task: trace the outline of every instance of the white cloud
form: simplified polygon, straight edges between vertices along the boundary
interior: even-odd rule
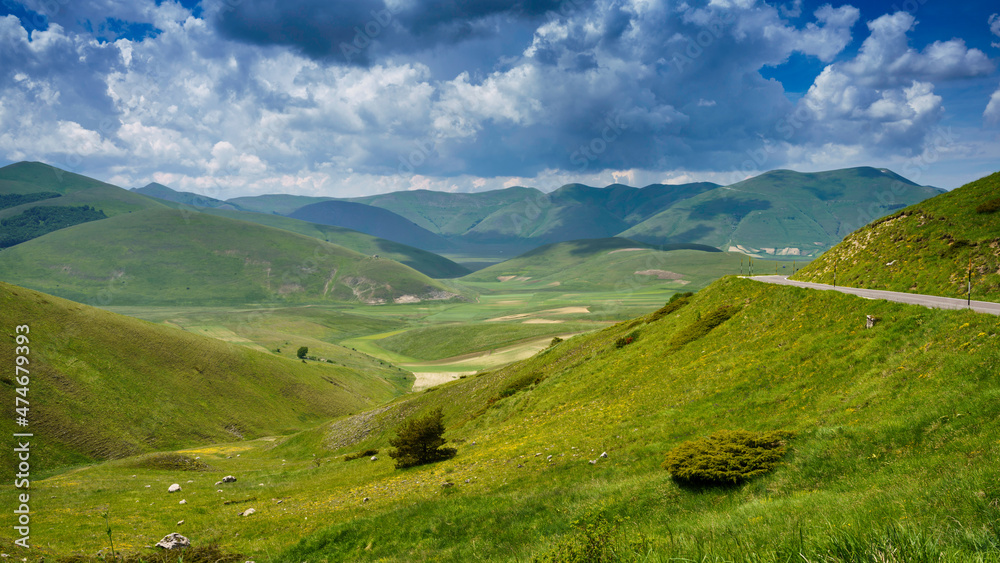
[[[988,123],[992,124],[996,124],[1000,123],[1000,88],[998,88],[991,96],[989,101],[983,114],[983,116]]]
[[[992,14],[989,18],[988,22],[989,24],[991,33],[996,36],[1000,38],[1000,14]],[[991,43],[992,46],[996,48],[1000,48],[1000,43]]]

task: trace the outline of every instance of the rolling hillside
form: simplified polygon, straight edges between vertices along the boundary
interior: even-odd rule
[[[685,200],[622,232],[620,236],[654,244],[693,242],[759,255],[817,256],[854,230],[873,220],[906,206],[939,194],[942,190],[917,185],[887,170],[864,167],[807,174],[784,170],[772,171],[729,186],[720,187]]]
[[[194,193],[177,191],[158,183],[150,183],[143,187],[139,188],[133,188],[129,191],[143,195],[159,199],[192,206],[229,209],[240,209],[237,205],[224,201]]]
[[[973,300],[1000,301],[1000,173],[996,173],[951,191],[913,205],[857,230],[795,276],[797,280],[833,283],[836,270],[836,284],[853,287],[922,293],[952,297],[967,297],[970,262]]]
[[[60,533],[47,545],[53,553],[93,552],[107,543],[102,520],[80,512],[115,500],[116,541],[136,552],[185,520],[183,531],[197,546],[217,541],[227,553],[292,561],[565,561],[568,553],[615,553],[618,561],[993,561],[1000,557],[1000,444],[996,317],[866,300],[843,294],[774,286],[729,277],[658,312],[562,342],[525,361],[473,375],[310,430],[284,440],[189,450],[214,468],[188,486],[190,506],[149,510],[166,494],[141,488],[151,482],[162,488],[185,475],[142,470],[111,463],[37,483],[37,492],[67,508],[53,516]],[[691,485],[673,480],[662,465],[666,453],[679,444],[720,430],[787,431],[787,453],[773,472],[730,486]],[[399,424],[442,407],[448,440],[459,452],[453,460],[397,471],[385,451]],[[216,494],[212,480],[229,473],[241,475],[235,487]],[[377,460],[343,456],[378,448]],[[247,505],[257,510],[251,519],[233,517]],[[879,319],[874,328],[865,330],[865,314]],[[253,504],[222,505],[220,498]]]
[[[29,391],[29,429],[41,446],[31,451],[32,468],[51,474],[60,466],[222,441],[235,441],[302,429],[334,416],[374,406],[407,390],[413,377],[375,363],[358,370],[334,364],[295,361],[161,325],[130,318],[0,282],[0,322],[12,336],[15,326],[28,325]],[[13,336],[0,350],[0,362],[14,366]],[[13,398],[0,425],[9,436],[14,430]],[[0,381],[11,398],[17,386],[12,368]],[[8,469],[13,462],[9,456],[3,463]]]
[[[0,219],[6,219],[17,215],[32,207],[43,206],[79,206],[88,205],[102,211],[109,217],[138,210],[162,208],[163,206],[155,200],[94,179],[69,172],[39,162],[20,162],[0,168],[0,194],[29,194],[43,192],[57,193],[61,196],[0,209]]]
[[[377,237],[347,228],[308,222],[278,215],[222,209],[200,209],[203,213],[252,222],[308,236],[338,245],[369,256],[375,255],[402,263],[432,278],[439,279],[456,278],[470,273],[469,269],[440,255],[405,244]]]
[[[274,302],[342,301],[376,303],[449,298],[455,296],[445,286],[408,267],[391,260],[364,255],[316,239],[256,224],[198,213],[166,209],[130,213],[54,232],[0,252],[0,280],[86,303],[104,305],[200,304],[209,305]]]
[[[655,286],[665,286],[682,291],[699,289],[722,275],[738,273],[742,256],[723,252],[713,247],[701,245],[677,245],[658,247],[622,238],[576,240],[542,246],[512,259],[478,271],[461,279],[466,282],[500,282],[500,289],[525,288],[530,287],[540,291],[640,291]]]
[[[287,215],[292,218],[319,224],[343,227],[385,239],[414,246],[421,249],[433,252],[451,250],[455,250],[455,244],[440,236],[425,229],[390,211],[369,205],[346,201],[322,201],[302,207]]]

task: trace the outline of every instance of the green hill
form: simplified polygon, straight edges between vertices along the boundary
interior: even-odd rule
[[[342,227],[312,223],[278,215],[222,209],[199,209],[204,213],[257,223],[312,237],[344,247],[369,256],[375,255],[402,263],[432,278],[441,279],[460,277],[469,273],[469,269],[437,254],[411,246]]]
[[[31,451],[31,468],[50,474],[63,465],[218,442],[248,439],[306,428],[328,418],[376,405],[406,390],[412,378],[373,362],[360,370],[324,363],[295,361],[189,333],[170,327],[134,319],[0,282],[0,322],[11,337],[0,349],[0,359],[6,366],[15,366],[15,326],[28,325],[27,335],[29,427],[15,430],[14,398],[18,385],[13,367],[0,380],[11,402],[1,423],[4,433],[32,431],[37,448]],[[3,465],[10,469],[14,462],[8,455]]]
[[[48,206],[82,206],[87,205],[104,212],[109,217],[123,213],[147,209],[162,208],[163,206],[155,200],[97,180],[66,171],[39,162],[20,162],[0,168],[0,194],[16,194],[57,193],[59,197],[48,198],[2,209],[0,209],[0,220],[16,216],[33,207]]]
[[[361,203],[346,201],[322,201],[302,207],[287,215],[292,218],[315,223],[343,227],[381,238],[411,245],[431,252],[453,250],[456,245],[446,239],[419,226],[407,219],[388,210]]]
[[[816,256],[856,229],[876,218],[941,193],[937,188],[919,186],[887,170],[864,167],[814,173],[800,173],[787,170],[777,170],[728,186],[717,188],[685,200],[622,232],[620,236],[655,244],[693,242],[759,255]]]
[[[362,203],[391,211],[432,232],[445,236],[457,236],[465,233],[491,214],[523,201],[545,197],[542,192],[534,188],[513,187],[504,189],[475,193],[454,193],[419,190],[402,191],[350,199],[355,202]]]
[[[136,193],[159,199],[192,206],[229,209],[240,209],[237,205],[224,201],[190,192],[177,191],[158,183],[154,182],[140,188],[133,188],[129,191]]]
[[[272,302],[344,301],[370,303],[440,299],[455,296],[445,286],[395,261],[368,256],[316,239],[256,224],[182,210],[163,209],[130,213],[57,231],[0,252],[0,279],[77,301],[105,305],[163,305],[192,304],[211,305]]]
[[[796,275],[795,279],[833,284],[835,271],[837,284],[853,287],[890,290],[955,297],[966,297],[968,289],[968,274],[971,261],[973,300],[1000,301],[1000,173],[996,173],[951,191],[913,205],[868,225],[856,231]]]
[[[521,363],[473,375],[279,441],[247,444],[239,460],[226,445],[196,451],[214,469],[185,488],[190,505],[181,507],[142,487],[147,482],[162,488],[185,475],[136,469],[111,463],[31,484],[41,499],[53,497],[52,530],[37,532],[54,554],[91,553],[106,546],[103,521],[85,509],[114,502],[115,541],[124,550],[139,551],[185,520],[183,533],[199,546],[216,541],[227,552],[284,561],[775,561],[996,561],[1000,555],[1000,466],[996,462],[1000,416],[996,317],[963,311],[945,311],[727,277],[662,311],[562,342]],[[661,465],[671,448],[721,430],[788,431],[787,453],[773,472],[730,486],[691,485],[673,480]],[[397,471],[385,451],[399,424],[441,407],[448,441],[459,453],[449,461]],[[220,494],[210,482],[230,472],[241,480]],[[378,448],[377,460],[343,456]],[[257,510],[251,518],[234,517],[247,506]],[[879,319],[873,329],[865,329],[865,314]]]
[[[333,200],[335,198],[292,195],[288,194],[270,194],[266,195],[238,197],[226,201],[241,209],[254,212],[273,214],[287,215],[304,206],[314,203]]]
[[[665,286],[683,291],[701,288],[722,275],[738,273],[742,255],[724,253],[713,247],[693,244],[681,244],[659,247],[622,238],[577,240],[545,245],[514,258],[475,272],[463,278],[463,282],[500,282],[502,288],[534,288],[538,290],[569,291],[631,291],[647,289],[653,286]]]

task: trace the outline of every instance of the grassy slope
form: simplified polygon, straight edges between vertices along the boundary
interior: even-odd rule
[[[24,194],[40,192],[55,192],[63,195],[60,197],[38,201],[0,210],[0,219],[11,217],[19,214],[30,208],[38,206],[78,206],[89,205],[104,212],[110,217],[116,215],[146,209],[163,208],[158,201],[100,181],[36,162],[20,162],[0,168],[0,193],[11,193]]]
[[[30,430],[44,446],[32,451],[32,467],[47,473],[64,464],[236,439],[240,435],[248,439],[307,427],[329,417],[373,406],[402,392],[412,380],[393,370],[369,363],[359,369],[315,362],[303,363],[97,309],[0,282],[0,323],[11,336],[16,325],[29,325]],[[14,366],[13,337],[0,348],[0,361],[7,366]],[[1,381],[7,395],[14,396],[13,368]],[[14,429],[14,412],[6,412],[0,425],[9,434]]]
[[[227,446],[198,451],[215,469],[191,485],[192,506],[148,510],[149,501],[160,503],[166,485],[185,476],[145,471],[132,481],[133,469],[112,464],[38,483],[38,494],[65,509],[49,513],[50,526],[70,533],[39,535],[57,553],[92,552],[106,544],[102,520],[80,514],[114,501],[119,543],[137,549],[185,520],[185,535],[197,542],[218,541],[228,550],[286,561],[425,561],[524,560],[574,536],[574,522],[592,522],[596,515],[626,518],[622,531],[630,539],[646,538],[644,547],[621,546],[639,561],[666,561],[670,557],[715,561],[926,561],[1000,558],[1000,441],[1000,383],[995,367],[1000,360],[996,317],[961,311],[943,311],[725,277],[694,297],[688,305],[658,320],[640,319],[566,341],[526,361],[463,379],[297,435],[277,446],[249,444],[242,459],[227,459]],[[702,489],[677,486],[660,466],[665,452],[683,441],[722,429],[796,431],[783,467],[739,487]],[[455,460],[397,472],[383,450],[398,423],[442,406],[449,437],[460,450]],[[735,316],[694,341],[690,326],[725,304],[741,308]],[[257,513],[250,519],[233,518],[236,509],[212,499],[252,498]],[[381,448],[380,461],[341,461],[341,455],[370,447]],[[228,472],[239,472],[238,486],[219,495],[209,483]],[[638,329],[637,341],[619,349],[615,339]],[[874,329],[864,330],[866,313],[880,318]],[[141,487],[153,481],[160,493]]]
[[[437,234],[430,231],[391,211],[362,203],[340,200],[317,202],[302,207],[287,215],[292,218],[315,223],[338,226],[351,229],[389,240],[407,243],[428,251],[455,250],[454,243]]]
[[[282,229],[333,243],[366,255],[375,255],[400,262],[432,278],[439,279],[459,277],[469,273],[469,269],[439,255],[421,249],[345,228],[308,222],[277,215],[219,209],[202,209],[201,211],[209,214],[247,221]]]
[[[392,193],[356,198],[350,200],[386,209],[404,217],[418,225],[435,233],[447,236],[462,235],[491,214],[512,204],[542,196],[542,192],[534,188],[512,187],[504,189],[469,194],[438,192],[426,190],[416,190]]]
[[[584,238],[612,237],[632,225],[685,199],[716,186],[706,183],[670,186],[652,185],[641,189],[617,184],[600,189],[579,184],[568,184],[548,194],[522,199],[492,213],[463,235],[463,239],[481,242],[514,239],[528,239],[541,244]]]
[[[177,191],[158,183],[154,182],[140,188],[131,188],[131,192],[159,199],[187,205],[215,208],[220,207],[228,209],[238,208],[239,207],[228,202],[191,192],[187,192]]]
[[[275,213],[283,215],[290,213],[301,207],[314,203],[333,200],[335,198],[325,197],[302,196],[287,194],[269,194],[269,195],[237,197],[226,201],[242,209],[249,211],[261,213]]]
[[[738,244],[757,249],[797,248],[802,255],[815,256],[870,220],[887,214],[903,206],[937,195],[940,189],[919,186],[891,172],[870,168],[854,168],[807,174],[784,170],[772,171],[730,186],[718,188],[686,200],[623,232],[620,236],[653,243],[682,242],[697,242],[723,248]]]
[[[519,322],[490,322],[488,323],[463,323],[452,325],[440,325],[414,329],[380,339],[376,341],[377,347],[418,360],[436,360],[506,347],[530,339],[591,330],[599,325],[577,322],[542,324],[527,324]]]
[[[406,266],[390,260],[376,259],[316,239],[251,223],[185,211],[165,209],[131,213],[58,231],[0,252],[0,279],[71,299],[100,305],[157,304],[229,304],[255,302],[324,300],[375,302],[412,294],[424,299],[444,294],[446,287]]]
[[[638,290],[655,286],[664,286],[679,290],[693,282],[695,288],[703,287],[721,275],[738,273],[741,256],[725,253],[686,249],[663,251],[649,245],[621,238],[575,240],[543,246],[518,257],[470,274],[461,280],[468,282],[496,282],[500,277],[513,276],[519,277],[502,283],[510,287],[533,287],[538,290],[548,289],[562,291]],[[638,273],[655,270],[683,275],[679,281]]]
[[[696,297],[691,305],[657,322],[624,323],[590,336],[579,337],[523,363],[400,401],[393,408],[364,415],[366,436],[359,442],[350,423],[339,423],[289,442],[287,451],[310,451],[309,438],[348,450],[383,446],[398,421],[440,405],[447,412],[451,438],[466,439],[456,460],[402,473],[374,466],[348,479],[352,485],[329,495],[342,500],[334,510],[341,522],[313,535],[287,554],[290,559],[329,557],[333,560],[434,560],[504,559],[544,551],[550,535],[570,532],[570,522],[592,511],[629,518],[661,554],[701,559],[699,553],[729,560],[755,554],[761,560],[783,559],[799,550],[813,560],[853,542],[877,547],[898,524],[906,541],[930,541],[932,553],[1000,548],[997,501],[1000,497],[1000,469],[993,463],[998,453],[998,330],[995,317],[869,301],[849,296],[725,279]],[[786,465],[770,476],[733,489],[686,489],[673,484],[659,465],[666,450],[684,440],[727,428],[797,431]],[[721,305],[742,306],[742,311],[709,334],[676,350],[671,342],[693,322]],[[488,407],[488,400],[524,377],[542,381]],[[620,350],[611,345],[618,336],[639,329],[638,341]],[[863,330],[865,313],[881,318],[874,330]],[[586,463],[604,450],[611,456],[594,466]],[[455,493],[439,488],[444,479],[458,484]],[[376,504],[365,508],[354,499],[369,495]],[[556,456],[551,465],[534,453]]]
[[[852,234],[798,274],[794,279],[832,283],[836,264],[837,283],[846,286],[923,293],[953,297],[965,297],[967,290],[967,275],[970,259],[973,267],[973,299],[1000,301],[1000,212],[977,213],[977,206],[1000,197],[1000,173],[996,173],[951,191],[911,206],[882,220],[874,222]]]

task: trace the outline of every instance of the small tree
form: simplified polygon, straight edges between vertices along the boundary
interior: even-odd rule
[[[437,408],[424,418],[407,420],[397,431],[397,436],[389,440],[390,445],[397,449],[389,451],[389,456],[396,460],[395,467],[399,469],[420,465],[452,458],[458,451],[454,448],[442,448],[446,441],[442,436],[444,432],[442,409]]]
[[[297,349],[297,357],[301,359],[304,359],[308,353],[308,347],[304,346],[301,347]]]

